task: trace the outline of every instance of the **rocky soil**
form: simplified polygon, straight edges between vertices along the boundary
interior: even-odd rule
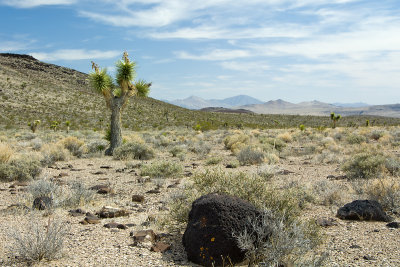
[[[95,201],[89,205],[80,208],[94,214],[106,206],[123,209],[130,213],[126,216],[101,219],[95,224],[81,224],[86,215],[72,216],[66,209],[58,208],[50,215],[44,217],[45,211],[41,211],[42,215],[35,218],[42,218],[43,222],[53,218],[59,218],[69,223],[70,231],[67,237],[62,259],[49,262],[40,262],[37,266],[196,266],[187,261],[181,241],[183,232],[171,232],[161,228],[158,222],[167,213],[171,194],[180,190],[187,177],[179,177],[167,179],[158,190],[156,184],[140,177],[138,169],[127,169],[125,162],[102,157],[87,159],[76,159],[65,162],[57,162],[53,168],[45,168],[41,176],[57,180],[59,184],[70,183],[79,180],[89,187],[100,185],[105,185],[112,189],[97,195]],[[335,217],[339,205],[353,201],[351,196],[344,192],[337,204],[323,206],[309,203],[303,210],[305,218],[313,218],[321,224],[322,231],[325,235],[325,240],[319,251],[329,253],[327,266],[400,266],[400,230],[387,227],[385,222],[344,221]],[[19,266],[18,259],[12,256],[12,239],[10,235],[13,231],[23,231],[33,218],[21,209],[12,206],[20,202],[31,208],[32,202],[23,185],[12,186],[15,183],[0,183],[0,266]],[[348,186],[348,181],[340,178],[342,174],[336,164],[315,164],[306,157],[289,157],[276,164],[278,170],[274,179],[284,186],[290,183],[313,184],[323,181],[329,181],[343,187]],[[132,236],[139,231],[151,229],[158,235],[159,241],[172,247],[164,252],[151,251],[151,244],[136,242]],[[204,161],[185,161],[185,172],[187,176],[194,172],[197,164],[202,168]],[[132,195],[144,196],[144,202],[132,202]],[[107,228],[103,226],[112,222],[124,225],[118,228]],[[251,171],[252,167],[240,167],[241,170]]]

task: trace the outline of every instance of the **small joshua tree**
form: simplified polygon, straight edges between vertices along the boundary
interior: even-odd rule
[[[35,121],[28,123],[28,125],[33,133],[35,133],[37,128],[41,121],[39,120],[35,120]]]
[[[66,121],[65,124],[67,128],[67,133],[69,133],[70,129],[71,122],[70,121]]]
[[[57,121],[52,121],[50,127],[50,129],[54,129],[52,130],[56,131],[59,125],[59,122]]]
[[[334,115],[336,114],[332,112],[330,115],[330,117],[333,123],[333,127],[331,128],[336,128],[336,125],[337,121],[341,119],[341,115],[340,114],[336,115]]]
[[[151,85],[151,83],[147,83],[143,80],[139,80],[133,83],[136,75],[135,62],[129,60],[127,52],[124,52],[122,59],[116,63],[117,70],[115,83],[109,74],[107,74],[107,69],[100,69],[96,63],[92,62],[92,68],[94,71],[89,76],[89,81],[91,85],[97,92],[102,94],[105,99],[107,106],[111,111],[110,147],[105,152],[106,155],[113,155],[114,150],[122,144],[121,117],[121,112],[126,105],[129,98],[136,95],[139,96],[147,96]]]

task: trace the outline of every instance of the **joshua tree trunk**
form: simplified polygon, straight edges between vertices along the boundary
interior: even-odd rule
[[[110,135],[111,139],[110,142],[110,146],[105,152],[106,155],[113,155],[114,150],[122,144],[122,140],[121,119],[121,111],[123,103],[123,99],[114,97],[111,102],[111,112],[112,110],[111,117],[111,131]]]

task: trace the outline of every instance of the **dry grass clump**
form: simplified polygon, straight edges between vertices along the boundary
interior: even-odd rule
[[[42,160],[41,161],[43,165],[50,166],[56,162],[59,161],[63,161],[67,159],[69,154],[68,150],[66,150],[62,144],[58,143],[50,143],[42,146],[41,152],[42,156]]]
[[[400,212],[400,184],[398,179],[388,178],[383,178],[381,179],[375,179],[370,182],[365,188],[365,192],[369,198],[378,201],[382,205],[384,209],[389,210],[393,212]]]
[[[81,157],[84,151],[83,152],[84,141],[81,140],[74,136],[70,136],[61,140],[60,142],[64,147],[65,148],[70,151],[72,155],[79,157]]]
[[[232,135],[226,137],[224,140],[224,144],[225,148],[231,151],[232,151],[232,153],[236,154],[244,147],[249,143],[250,139],[247,135],[240,133]]]
[[[132,159],[147,160],[154,158],[155,154],[153,149],[144,144],[136,143],[127,143],[115,149],[114,153],[113,158],[117,160],[128,160]]]
[[[124,135],[123,138],[123,142],[126,143],[133,143],[144,144],[145,142],[144,140],[139,134],[135,133],[131,133],[128,135]]]
[[[165,178],[175,176],[179,176],[182,174],[183,170],[183,166],[180,164],[176,162],[170,161],[158,161],[151,164],[142,165],[140,169],[141,175],[144,176],[149,176],[153,178]]]
[[[14,150],[7,144],[1,143],[0,141],[0,163],[7,163],[13,155],[14,154]]]
[[[333,206],[331,205],[339,206],[343,204],[346,193],[347,191],[348,193],[348,188],[347,188],[336,183],[332,181],[328,181],[322,180],[324,181],[317,182],[313,187],[313,192],[315,193],[316,199],[320,204],[327,206]]]
[[[20,261],[28,263],[30,265],[45,259],[48,260],[53,260],[61,257],[65,239],[69,232],[69,225],[59,219],[49,219],[47,223],[43,224],[40,222],[41,218],[30,218],[29,222],[20,232],[14,230],[11,236],[13,240],[10,250],[14,257]]]
[[[286,133],[282,133],[276,136],[278,137],[276,138],[280,139],[286,143],[291,143],[293,141],[293,137],[292,136],[289,132],[284,132]]]

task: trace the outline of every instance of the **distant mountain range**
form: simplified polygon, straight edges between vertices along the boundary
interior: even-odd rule
[[[231,97],[223,99],[217,100],[219,99],[208,99],[208,100],[195,96],[191,96],[185,99],[180,99],[169,101],[165,102],[179,106],[190,109],[201,109],[211,107],[217,107],[230,108],[240,106],[256,104],[262,104],[263,102],[259,100],[249,96],[245,95],[239,95],[237,96]]]
[[[206,108],[215,107],[225,108],[231,110],[240,109],[242,113],[246,110],[256,113],[263,114],[276,114],[299,115],[307,115],[328,116],[332,112],[345,116],[354,115],[372,115],[392,117],[400,117],[400,104],[382,105],[370,105],[362,102],[350,103],[335,103],[331,104],[318,101],[313,101],[297,103],[297,104],[288,102],[281,99],[264,102],[246,95],[240,95],[220,100],[212,99],[208,100],[193,96],[185,99],[170,101],[168,103],[191,109],[200,109],[213,110]],[[219,112],[224,112],[222,108]]]

